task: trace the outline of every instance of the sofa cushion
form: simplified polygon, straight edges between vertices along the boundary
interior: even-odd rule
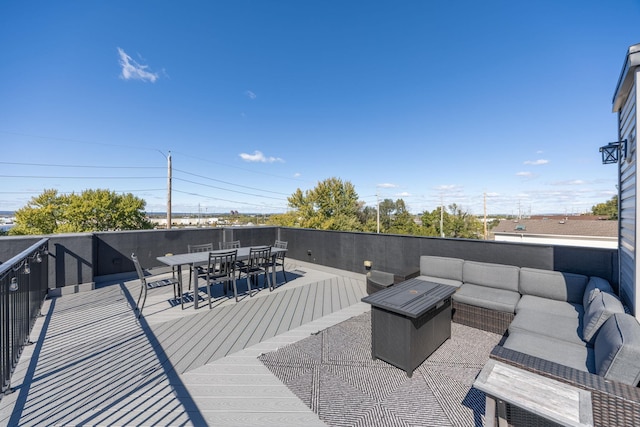
[[[577,345],[586,346],[587,344],[582,338],[583,328],[582,317],[571,317],[533,310],[520,310],[511,323],[508,329],[510,334],[518,332],[527,332],[560,340],[576,344]]]
[[[462,271],[464,260],[456,258],[433,256],[427,256],[425,255],[420,257],[420,275],[436,278],[451,280],[459,286],[462,282]],[[440,280],[435,283],[445,283]]]
[[[507,290],[515,292],[518,292],[519,274],[520,268],[515,266],[511,266],[499,264],[465,261],[463,267],[463,282],[481,286]]]
[[[519,301],[516,310],[517,315],[524,310],[535,310],[540,312],[563,316],[571,318],[583,317],[584,312],[583,306],[580,304],[576,304],[563,301],[559,301],[530,295],[523,295]]]
[[[568,366],[583,371],[595,373],[595,357],[593,348],[582,345],[575,344],[540,335],[524,332],[514,332],[505,340],[504,347],[563,365]]]
[[[611,316],[602,326],[596,337],[594,346],[596,373],[608,379],[636,386],[640,380],[640,324],[633,316],[622,313],[618,313]]]
[[[520,293],[524,295],[532,295],[555,300],[581,304],[583,303],[583,298],[588,279],[585,275],[522,267],[520,271]]]
[[[607,292],[613,294],[614,292],[609,282],[602,278],[594,276],[590,277],[584,292],[582,305],[586,308],[593,299],[598,292],[602,291]]]
[[[448,285],[451,286],[459,287],[462,285],[462,281],[458,280],[444,278],[435,276],[421,275],[416,277],[416,278],[424,281],[431,282]]]
[[[512,291],[503,289],[499,289],[467,283],[464,283],[452,297],[454,301],[475,306],[503,312],[513,313],[520,297],[519,293]]]
[[[618,298],[611,293],[598,291],[600,292],[594,292],[593,299],[585,309],[583,336],[586,341],[592,344],[600,328],[610,316],[616,313],[624,313],[624,307]]]

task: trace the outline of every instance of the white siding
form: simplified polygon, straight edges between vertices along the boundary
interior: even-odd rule
[[[638,205],[637,192],[636,142],[636,129],[638,118],[636,103],[638,95],[638,80],[639,72],[635,71],[634,82],[627,98],[618,114],[618,122],[620,138],[627,140],[627,158],[620,161],[620,248],[619,252],[620,264],[620,295],[624,302],[629,304],[634,314],[638,317],[638,298],[635,283],[639,260],[636,256],[636,245],[637,239],[636,226]]]
[[[502,241],[537,244],[587,247],[615,249],[619,248],[617,238],[611,237],[579,236],[542,235],[509,233],[495,233],[495,241]]]

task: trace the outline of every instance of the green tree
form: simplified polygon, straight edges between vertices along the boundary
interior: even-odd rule
[[[413,215],[409,212],[403,199],[397,199],[395,202],[390,199],[385,199],[379,204],[380,210],[380,229],[381,233],[398,234],[410,234],[408,235],[420,234],[419,230],[413,219]]]
[[[441,218],[441,208],[439,207],[431,212],[424,212],[421,217],[423,231],[425,235],[434,236],[441,236],[442,234],[446,237],[455,238],[465,238],[478,239],[483,236],[483,226],[482,222],[468,212],[464,210],[456,204],[448,205],[448,211],[442,211],[442,227],[440,226]]]
[[[409,212],[403,199],[398,199],[395,203],[395,207],[388,232],[392,234],[405,234],[412,235],[419,234],[419,229],[414,220],[413,215]]]
[[[290,215],[296,215],[297,221],[300,227],[330,230],[357,231],[363,229],[359,217],[359,212],[361,205],[358,201],[358,196],[352,183],[335,177],[319,182],[314,189],[303,192],[298,188],[288,199],[289,206],[296,211]]]
[[[16,225],[10,229],[9,234],[15,235],[53,234],[58,233],[120,230],[149,229],[153,227],[146,217],[144,210],[147,202],[130,194],[120,195],[110,191],[101,189],[95,190],[86,190],[79,194],[59,195],[56,190],[50,189],[35,197],[24,207],[16,211]]]
[[[612,199],[604,203],[600,203],[592,207],[592,212],[594,215],[605,216],[611,220],[618,220],[618,197],[616,194]]]
[[[365,206],[360,209],[358,215],[360,222],[362,225],[362,231],[373,232],[377,232],[377,208],[370,206]]]
[[[447,232],[442,230],[446,230],[446,226],[449,222],[449,214],[440,207],[439,207],[431,212],[425,211],[421,217],[422,225],[422,229],[425,235],[430,236],[447,236]],[[440,226],[441,220],[442,215],[442,221],[443,227]]]

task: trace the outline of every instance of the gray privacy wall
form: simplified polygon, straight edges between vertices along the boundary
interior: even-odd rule
[[[613,249],[587,248],[476,240],[378,234],[368,233],[355,233],[289,228],[279,228],[280,239],[289,242],[288,256],[292,258],[355,272],[364,272],[364,260],[372,261],[373,269],[386,271],[403,276],[419,270],[419,255],[432,255],[461,258],[467,260],[487,262],[600,276],[610,281],[616,287],[618,282],[617,259],[617,250]]]
[[[616,287],[618,282],[617,250],[474,240],[440,238],[273,227],[230,227],[224,228],[175,229],[71,234],[49,236],[49,288],[56,288],[93,282],[98,277],[135,271],[130,256],[133,251],[138,255],[143,267],[148,268],[161,266],[155,258],[166,253],[185,253],[189,244],[213,243],[216,248],[220,241],[239,240],[243,246],[272,244],[276,239],[288,241],[288,257],[299,260],[350,271],[364,273],[363,260],[371,260],[375,269],[405,275],[419,270],[419,255],[433,255],[455,257],[470,260],[578,273],[606,278]],[[42,236],[0,237],[0,261],[6,260],[38,241]]]

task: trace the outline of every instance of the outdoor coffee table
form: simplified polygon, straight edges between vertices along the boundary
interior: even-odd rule
[[[372,358],[382,360],[406,371],[410,378],[414,370],[443,343],[451,336],[451,295],[456,291],[456,287],[415,279],[411,279],[362,298],[362,301],[372,305],[371,325],[372,335]]]
[[[557,425],[570,426],[594,426],[591,392],[574,387],[568,384],[493,360],[489,360],[475,381],[473,386],[486,394],[485,419],[486,426],[495,426],[497,420],[499,426],[508,425],[506,403],[510,404],[521,408],[535,417],[540,417]]]

